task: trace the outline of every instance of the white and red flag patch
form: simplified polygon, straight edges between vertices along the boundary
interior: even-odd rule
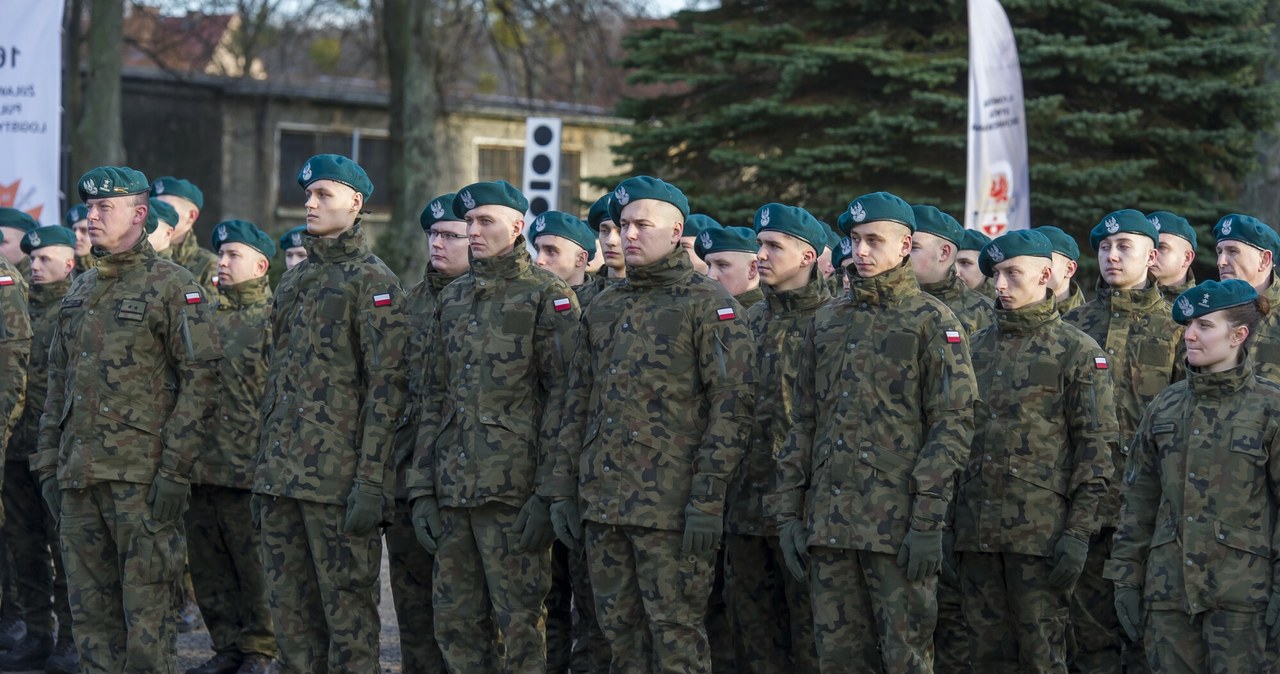
[[[1095,364],[1095,369],[1104,370],[1109,369],[1109,364],[1107,358],[1099,356],[1094,358]]]
[[[946,330],[944,334],[945,334],[945,339],[947,343],[955,344],[956,343],[961,343],[962,340],[961,335],[958,331],[952,330]]]
[[[0,286],[7,286],[14,285],[14,280],[12,276],[8,275],[0,276]]]
[[[720,321],[731,320],[736,318],[736,311],[731,307],[717,309],[717,316]]]
[[[202,303],[203,299],[201,292],[193,291],[185,293],[185,301],[187,305],[192,305]]]
[[[390,306],[392,303],[391,293],[381,293],[373,295],[373,307],[381,307]]]
[[[568,311],[572,308],[572,304],[569,298],[564,297],[553,300],[553,306],[555,311],[558,312]]]

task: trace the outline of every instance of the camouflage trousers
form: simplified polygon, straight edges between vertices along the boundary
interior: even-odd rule
[[[65,636],[71,634],[71,619],[67,596],[67,583],[56,528],[33,475],[24,465],[14,463],[5,471],[2,495],[5,517],[3,534],[11,555],[11,576],[16,588],[16,607],[21,607],[19,616],[26,623],[28,634],[54,634],[55,620]]]
[[[723,546],[717,550],[712,590],[709,600],[705,624],[711,656],[713,674],[733,674],[737,671],[734,648],[735,639],[731,629],[725,595],[725,565],[724,561],[725,551]]]
[[[746,674],[769,674],[779,672],[811,674],[819,670],[814,638],[812,609],[807,583],[794,578],[786,568],[776,536],[757,536],[730,534],[725,537],[725,598],[733,634],[737,671]]]
[[[442,674],[445,670],[443,656],[436,640],[432,602],[432,581],[434,558],[419,544],[414,532],[410,503],[397,499],[391,521],[385,532],[391,588],[401,640],[401,670],[403,674]]]
[[[442,527],[432,580],[436,638],[451,672],[473,672],[542,673],[546,670],[545,601],[550,585],[550,549],[533,552],[520,551],[514,527],[519,508],[493,501],[475,508],[441,508]],[[505,652],[505,660],[494,646],[495,633],[500,634]]]
[[[1142,645],[1128,640],[1124,635],[1114,609],[1114,583],[1103,578],[1103,566],[1111,554],[1114,528],[1105,527],[1091,541],[1085,567],[1070,598],[1070,626],[1067,635],[1067,648],[1069,671],[1078,674],[1143,674],[1149,671]]]
[[[550,590],[545,601],[546,615],[547,672],[554,674],[562,674],[569,671],[572,655],[573,629],[573,601],[572,582],[568,565],[569,550],[558,540],[553,543],[551,551],[551,579]]]
[[[69,604],[81,669],[86,674],[169,674],[177,671],[174,614],[185,552],[185,541],[180,519],[165,523],[153,519],[146,499],[148,485],[107,481],[81,489],[63,490],[59,526],[62,556],[67,570]]]
[[[715,559],[714,552],[703,556],[689,555],[680,552],[684,533],[627,526],[615,527],[589,521],[585,523],[586,552],[600,626],[610,645],[612,657],[610,669],[611,674],[711,674],[710,650],[705,629],[706,612],[713,582]]]
[[[281,672],[291,674],[359,673],[374,674],[379,671],[379,642],[378,585],[382,548],[380,531],[358,536],[342,532],[346,506],[311,502],[290,498],[255,495],[262,545],[262,556],[270,592],[271,618],[275,628]]]
[[[252,517],[251,492],[247,490],[193,484],[189,509],[185,516],[188,546],[188,562],[198,606],[209,632],[215,652],[238,658],[256,653],[272,659],[277,651],[269,607],[266,574],[262,561],[261,538]]]
[[[959,554],[961,583],[964,594],[964,612],[970,628],[970,650],[973,670],[985,674],[1001,674],[1066,673],[1065,644],[1071,589],[1053,589],[1047,581],[1053,566],[1048,558],[1015,554],[964,552]]]
[[[548,615],[547,624],[548,663],[547,671],[552,674],[571,671],[575,674],[604,674],[608,671],[610,659],[608,644],[600,630],[595,614],[594,603],[584,549],[572,550],[557,540],[552,546],[552,584],[546,602]]]
[[[808,573],[816,643],[820,671],[826,674],[849,672],[884,672],[888,674],[933,672],[933,637],[937,616],[936,576],[916,583],[906,577],[906,570],[896,564],[896,555],[863,551],[815,547],[810,549]]]
[[[1216,610],[1190,615],[1180,611],[1148,611],[1145,618],[1144,639],[1149,665],[1152,671],[1164,674],[1251,674],[1267,671],[1268,656],[1267,629],[1262,612],[1241,612]]]
[[[963,596],[959,583],[953,585],[940,577],[938,583],[938,618],[934,636],[935,660],[935,674],[971,674],[973,670],[970,664],[968,628],[963,613]]]

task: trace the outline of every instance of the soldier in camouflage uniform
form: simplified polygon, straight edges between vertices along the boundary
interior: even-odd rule
[[[149,206],[147,226],[148,240],[154,250],[161,256],[172,259],[171,241],[174,228],[179,219],[176,210],[166,202],[152,198],[149,202]]]
[[[1063,316],[1063,320],[1091,336],[1107,353],[1121,443],[1112,463],[1113,482],[1098,509],[1100,528],[1091,540],[1086,566],[1072,593],[1070,629],[1068,633],[1068,657],[1070,670],[1084,674],[1121,674],[1123,650],[1124,670],[1132,674],[1147,671],[1140,643],[1122,643],[1123,633],[1115,615],[1112,584],[1103,578],[1103,566],[1111,552],[1111,543],[1119,515],[1119,482],[1130,452],[1129,443],[1137,429],[1143,410],[1160,391],[1181,377],[1180,346],[1181,328],[1174,321],[1149,268],[1156,258],[1159,235],[1153,224],[1139,211],[1125,209],[1106,215],[1091,232],[1090,243],[1098,258],[1101,277],[1095,299]]]
[[[1214,228],[1219,273],[1222,280],[1239,279],[1246,281],[1273,306],[1280,306],[1280,282],[1276,277],[1275,256],[1280,250],[1280,236],[1268,225],[1248,215],[1232,214],[1223,217]],[[1280,384],[1280,311],[1273,311],[1266,314],[1251,332],[1251,349],[1257,374]]]
[[[954,490],[954,475],[967,458],[976,393],[964,329],[949,309],[919,289],[908,258],[916,220],[909,204],[890,193],[876,192],[851,201],[847,223],[853,257],[849,293],[817,310],[805,336],[799,363],[792,429],[777,459],[777,476],[768,507],[779,523],[780,546],[793,575],[808,579],[812,600],[820,672],[881,671],[892,673],[933,671],[933,635],[937,615],[936,584],[942,558],[945,520]]]
[[[681,245],[686,252],[695,271],[705,275],[708,271],[708,267],[704,260],[696,254],[696,242],[699,235],[708,228],[716,228],[721,227],[720,223],[708,216],[700,214],[690,214],[685,218],[684,227],[681,238]],[[611,206],[610,211],[611,215],[617,209]]]
[[[379,653],[378,578],[382,549],[379,527],[395,481],[391,473],[392,434],[403,407],[406,332],[403,297],[396,277],[373,252],[358,220],[373,187],[363,169],[344,156],[318,155],[306,161],[297,179],[306,194],[309,260],[284,274],[276,290],[272,310],[271,367],[262,406],[262,426],[254,487],[280,665],[285,674],[377,671]]]
[[[574,294],[563,280],[531,263],[522,233],[529,201],[507,182],[475,183],[458,191],[452,209],[466,218],[472,261],[470,271],[440,293],[432,338],[428,379],[421,392],[419,438],[406,482],[413,505],[413,522],[420,541],[436,557],[433,587],[436,633],[449,668],[456,671],[544,672],[546,668],[545,601],[550,585],[550,547],[553,539],[547,487],[564,400],[568,361],[580,315]],[[505,659],[492,648],[495,631],[502,635]]]
[[[597,245],[602,254],[604,265],[603,276],[610,279],[626,278],[626,266],[622,248],[622,243],[619,226],[611,220],[609,209],[612,198],[611,193],[598,198],[589,209],[587,221],[588,226],[597,233]]]
[[[453,211],[455,193],[447,193],[431,200],[420,215],[420,224],[428,239],[430,259],[423,279],[405,294],[406,317],[410,337],[405,356],[409,376],[407,402],[395,434],[393,462],[396,470],[395,508],[385,532],[391,586],[400,634],[410,637],[401,639],[401,666],[404,674],[434,674],[445,671],[443,656],[435,636],[432,584],[434,557],[418,541],[414,530],[406,480],[417,440],[420,415],[417,404],[430,363],[427,339],[435,334],[435,313],[441,291],[469,269],[469,249],[464,216]]]
[[[93,268],[76,278],[61,305],[49,356],[48,395],[39,428],[38,452],[31,462],[45,499],[59,524],[61,551],[66,569],[75,634],[83,672],[175,672],[176,660],[175,607],[186,549],[181,516],[186,506],[192,469],[202,445],[216,396],[218,358],[223,356],[207,298],[197,281],[179,265],[157,256],[143,233],[148,209],[146,176],[128,167],[100,167],[85,174],[78,182],[80,196],[87,204],[96,261]]]
[[[91,251],[91,243],[88,232],[88,207],[82,204],[78,204],[69,208],[64,217],[64,225],[75,232],[76,241],[75,246],[75,265],[74,274],[82,273],[92,266],[93,258]]]
[[[26,404],[5,452],[4,489],[4,538],[8,541],[13,560],[13,573],[26,632],[24,640],[11,650],[0,654],[0,671],[43,669],[56,672],[78,672],[78,659],[72,639],[71,619],[67,599],[66,575],[58,549],[57,531],[41,496],[39,486],[28,466],[29,457],[36,451],[38,426],[46,398],[49,344],[53,339],[60,303],[71,284],[76,240],[73,230],[59,226],[37,228],[23,237],[22,250],[30,257],[32,282],[29,292],[29,313],[33,347],[27,371]],[[55,613],[60,627],[56,649],[54,645]]]
[[[1168,302],[1172,303],[1178,295],[1195,286],[1195,278],[1191,268],[1196,256],[1198,241],[1197,234],[1186,219],[1168,211],[1154,211],[1146,216],[1159,234],[1159,242],[1156,261],[1151,267],[1151,271],[1160,287],[1161,293]]]
[[[1108,360],[1094,340],[1059,318],[1050,288],[1052,245],[1038,230],[1018,230],[994,239],[980,254],[982,272],[993,277],[1001,305],[993,325],[975,335],[971,352],[983,400],[978,403],[971,457],[961,477],[955,517],[956,542],[973,671],[1015,674],[1066,671],[1065,644],[1071,591],[1086,562],[1090,539],[1098,529],[1098,509],[1110,480],[1117,433]]]
[[[1221,282],[1208,281],[1183,294],[1174,302],[1173,317],[1186,326],[1187,379],[1164,390],[1144,412],[1122,488],[1123,507],[1106,576],[1115,582],[1115,609],[1130,638],[1144,640],[1151,671],[1176,674],[1269,672],[1267,653],[1280,635],[1280,538],[1276,506],[1280,499],[1280,386],[1255,374],[1249,347],[1253,329],[1270,306],[1248,283],[1234,279]]]
[[[1040,226],[1035,229],[1048,238],[1053,246],[1052,267],[1053,275],[1050,282],[1050,289],[1054,292],[1059,314],[1063,315],[1085,303],[1084,296],[1079,284],[1072,280],[1078,268],[1080,249],[1073,237],[1058,227],[1052,226]]]
[[[744,309],[749,310],[753,305],[765,299],[760,287],[760,277],[757,268],[757,254],[759,246],[755,239],[755,230],[745,227],[721,227],[707,229],[699,236],[695,245],[696,253],[708,263],[708,277],[720,283]]]
[[[756,341],[755,373],[757,378],[755,418],[747,454],[729,484],[725,518],[725,597],[733,630],[737,672],[745,674],[784,672],[811,674],[818,670],[808,585],[787,573],[774,522],[764,514],[764,502],[775,472],[774,456],[780,452],[791,424],[793,393],[803,335],[813,314],[831,298],[816,255],[825,245],[825,226],[801,208],[772,203],[759,208],[754,218],[759,242],[758,267],[763,283],[764,300],[748,309],[749,324]]]
[[[750,429],[753,343],[741,308],[720,285],[695,271],[680,244],[689,203],[679,189],[654,177],[638,176],[622,181],[613,192],[611,219],[620,225],[628,278],[602,291],[586,310],[575,357],[559,453],[550,490],[556,499],[551,512],[558,537],[573,548],[585,544],[598,619],[612,650],[611,672],[709,672],[711,665],[705,623],[723,520],[727,483],[742,457]]]
[[[572,215],[558,211],[548,211],[536,217],[529,227],[530,241],[537,252],[535,263],[538,267],[553,273],[572,288],[581,306],[585,306],[608,283],[604,280],[587,274],[587,265],[596,255],[596,234],[583,221]]]
[[[965,283],[968,287],[994,300],[995,292],[990,279],[982,274],[977,262],[980,251],[986,244],[990,242],[990,238],[978,230],[966,229],[963,234],[956,257],[955,269],[957,274]]]
[[[9,278],[8,296],[14,303],[9,319],[12,325],[13,336],[0,329],[0,339],[5,341],[5,359],[14,358],[18,352],[14,348],[21,339],[20,335],[26,335],[27,343],[22,346],[22,359],[20,363],[4,362],[18,366],[4,370],[18,374],[10,384],[8,393],[0,399],[0,449],[6,444],[10,432],[24,408],[25,373],[28,354],[31,348],[29,326],[24,308],[31,263],[20,247],[22,236],[39,226],[29,215],[16,209],[0,208],[0,256],[8,268],[0,272]],[[18,600],[18,580],[10,566],[9,544],[0,532],[0,584],[3,596],[0,600],[0,649],[16,648],[26,636],[26,628],[21,618],[21,607]]]
[[[970,288],[955,272],[958,247],[965,238],[965,231],[953,217],[933,206],[917,205],[913,207],[918,229],[912,239],[911,263],[921,289],[951,309],[968,334],[972,335],[992,322],[994,309],[993,300]]]
[[[279,244],[285,258],[286,271],[291,269],[307,259],[308,253],[304,243],[304,237],[308,231],[306,225],[301,225],[288,230],[280,237]]]
[[[171,258],[187,270],[216,297],[218,257],[208,250],[200,247],[196,237],[191,233],[203,207],[204,200],[202,191],[188,180],[167,176],[157,179],[151,186],[150,196],[167,203],[177,212],[178,219],[171,236]]]
[[[266,275],[275,252],[275,242],[255,225],[240,219],[221,222],[213,229],[212,248],[219,253],[219,301],[213,318],[224,350],[216,419],[219,431],[210,434],[194,471],[191,506],[186,515],[191,575],[199,607],[212,641],[214,656],[203,665],[187,670],[187,674],[264,674],[277,650],[267,597],[266,572],[262,565],[261,538],[253,520],[251,504],[256,446],[246,444],[246,438],[258,438],[261,422],[258,409],[267,386],[268,360],[272,342],[271,293]]]

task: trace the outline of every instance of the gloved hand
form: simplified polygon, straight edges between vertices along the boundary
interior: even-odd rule
[[[518,545],[520,550],[527,552],[538,552],[548,550],[555,537],[554,530],[551,522],[550,507],[546,500],[537,495],[533,495],[526,502],[519,511],[514,526],[514,530],[519,533],[520,537]]]
[[[943,555],[942,531],[923,532],[913,529],[909,529],[900,548],[897,558],[897,565],[907,569],[907,577],[913,582],[920,582],[939,573]]]
[[[1089,546],[1088,542],[1069,535],[1063,534],[1055,545],[1054,564],[1048,579],[1049,584],[1056,589],[1066,589],[1074,584],[1082,572],[1085,565]]]
[[[430,554],[435,555],[438,549],[438,540],[443,531],[443,525],[441,520],[439,506],[435,496],[426,496],[414,500],[412,504],[412,522],[417,540]]]
[[[190,486],[167,477],[161,473],[157,473],[151,484],[146,500],[148,504],[152,506],[151,517],[160,522],[169,522],[176,521],[181,514],[188,497]]]
[[[42,496],[48,507],[56,525],[60,521],[61,491],[55,476],[51,475],[41,481],[40,486]]]
[[[1131,584],[1116,584],[1114,590],[1114,606],[1118,620],[1130,641],[1141,643],[1141,588]],[[1276,604],[1276,598],[1274,594],[1271,603],[1268,608],[1268,624],[1270,624],[1272,614],[1271,607]]]
[[[779,530],[779,543],[787,568],[796,579],[802,581],[806,579],[806,570],[805,563],[808,557],[807,542],[808,531],[803,521],[796,519],[791,519],[783,523]]]
[[[581,549],[583,545],[583,530],[580,512],[576,500],[572,498],[565,498],[557,501],[550,506],[550,518],[556,537],[565,545],[571,549],[576,551]]]
[[[345,518],[343,526],[343,533],[364,536],[372,532],[381,522],[383,518],[383,486],[357,480],[354,484],[348,498]]]
[[[1280,638],[1280,587],[1273,590],[1269,600],[1265,618],[1266,624],[1269,629],[1269,636],[1273,641]]]
[[[723,517],[704,513],[691,505],[687,505],[684,512],[685,520],[684,532],[681,551],[685,554],[705,555],[715,550],[723,532]]]
[[[943,552],[941,570],[941,575],[944,582],[953,587],[959,587],[958,564],[955,549],[955,535],[953,530],[949,529],[943,533]]]

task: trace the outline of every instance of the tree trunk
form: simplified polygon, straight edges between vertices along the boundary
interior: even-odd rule
[[[123,63],[123,0],[90,0],[90,14],[87,38],[87,70],[81,116],[75,129],[72,173],[78,177],[80,173],[96,166],[124,164],[125,158],[121,113],[121,75]]]

